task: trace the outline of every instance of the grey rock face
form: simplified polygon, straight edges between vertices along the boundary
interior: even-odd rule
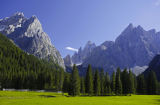
[[[17,13],[12,16],[8,18],[3,18],[5,19],[0,20],[0,32],[4,34],[9,38],[13,40],[15,44],[21,48],[21,49],[30,54],[32,54],[42,59],[46,59],[49,61],[51,61],[58,64],[62,67],[65,68],[63,59],[62,59],[60,54],[52,44],[49,37],[43,30],[40,22],[36,16],[33,16],[30,18],[29,19],[24,17],[23,13]]]
[[[88,41],[83,49],[81,46],[78,50],[78,52],[75,52],[73,56],[71,56],[67,55],[64,59],[65,65],[67,66],[71,66],[71,64],[74,65],[72,64],[81,65],[85,58],[89,56],[90,56],[90,55],[94,48],[96,48],[96,47],[95,43],[93,43],[90,41]]]
[[[81,47],[80,47],[77,54],[77,51],[72,57],[72,62],[75,64],[81,64],[84,60],[86,57],[90,56],[90,55],[92,51],[96,46],[94,42],[93,44],[91,41],[88,41],[83,50]]]
[[[159,32],[155,32],[155,30],[151,30],[147,31],[142,28],[141,26],[135,27],[131,24],[119,35],[115,41],[116,42],[105,42],[99,46],[94,49],[91,53],[90,56],[86,57],[83,63],[83,66],[88,66],[86,65],[90,64],[95,67],[102,67],[106,70],[104,71],[112,72],[118,67],[123,68],[127,68],[125,67],[132,68],[139,65],[141,67],[147,65],[155,55],[160,53],[160,47],[158,43],[160,43],[160,34]]]
[[[65,66],[71,67],[72,65],[73,67],[73,63],[71,58],[70,55],[68,55],[64,58]]]

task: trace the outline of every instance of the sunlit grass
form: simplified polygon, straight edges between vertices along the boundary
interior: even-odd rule
[[[109,96],[101,97],[103,96],[97,97],[69,97],[61,96],[63,95],[59,93],[43,92],[25,92],[7,91],[0,91],[0,105],[160,105],[160,96],[156,95],[141,95],[123,96]]]

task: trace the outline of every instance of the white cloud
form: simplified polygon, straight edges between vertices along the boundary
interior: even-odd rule
[[[72,51],[78,52],[78,49],[77,49],[70,47],[66,47],[65,49]]]
[[[160,6],[160,0],[156,0],[155,5],[156,6]]]

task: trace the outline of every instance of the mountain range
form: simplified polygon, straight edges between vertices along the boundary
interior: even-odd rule
[[[18,12],[13,15],[0,20],[0,33],[4,34],[5,35],[10,39],[20,48],[26,52],[33,55],[37,56],[38,58],[45,59],[52,62],[57,64],[64,68],[65,69],[64,61],[63,60],[59,52],[54,46],[51,42],[50,38],[49,37],[43,30],[42,26],[40,22],[36,16],[33,16],[29,18],[26,18],[23,13],[19,12]]]
[[[139,74],[145,70],[149,66],[147,66],[154,56],[160,53],[160,45],[159,47],[160,39],[160,32],[156,32],[155,29],[152,29],[147,31],[140,26],[135,27],[131,24],[129,24],[115,40],[116,41],[106,41],[99,45],[97,45],[94,43],[90,41],[87,42],[84,48],[80,47],[77,52],[76,52],[72,55],[67,55],[63,60],[59,52],[54,46],[51,42],[50,38],[49,37],[43,30],[42,26],[40,22],[36,16],[31,16],[30,18],[26,18],[23,13],[19,12],[18,12],[13,15],[12,16],[1,19],[0,20],[0,33],[1,33],[5,35],[16,45],[24,51],[30,54],[37,56],[38,58],[45,59],[51,62],[55,63],[59,65],[65,69],[66,66],[70,68],[74,64],[80,65],[80,68],[86,68],[89,64],[91,64],[93,68],[103,68],[105,72],[111,73],[116,70],[117,67],[120,67],[122,69],[126,68],[131,69],[134,73]],[[82,70],[84,73],[84,69]]]
[[[147,66],[154,56],[160,53],[160,45],[159,47],[160,39],[160,32],[156,32],[155,29],[152,29],[147,31],[143,29],[140,25],[136,27],[135,27],[131,24],[129,24],[124,30],[115,40],[116,41],[106,41],[100,45],[99,46],[95,46],[95,44],[89,45],[94,47],[88,47],[88,44],[86,44],[85,48],[82,50],[81,46],[79,50],[79,51],[72,56],[70,60],[73,60],[70,62],[77,64],[77,60],[79,64],[80,62],[82,66],[85,67],[89,64],[90,64],[94,67],[101,67],[106,71],[110,73],[112,73],[118,67],[120,67],[122,69],[126,68],[131,69],[136,73],[139,74],[145,70],[148,66]],[[86,52],[90,52],[86,54],[83,51],[84,49],[85,51]],[[90,50],[86,51],[86,47]],[[81,56],[84,55],[86,56]],[[83,57],[83,61],[82,59]]]

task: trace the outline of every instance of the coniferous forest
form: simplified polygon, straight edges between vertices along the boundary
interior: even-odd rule
[[[32,89],[30,90],[39,89],[49,89],[55,91],[62,91],[63,93],[67,93],[72,96],[84,95],[95,96],[100,96],[119,95],[142,94],[150,94],[148,95],[160,94],[160,85],[154,72],[150,71],[146,77],[142,74],[138,76],[135,76],[131,71],[126,69],[122,70],[119,68],[117,68],[117,71],[113,72],[111,76],[110,77],[108,73],[104,73],[104,70],[92,70],[92,69],[91,65],[88,65],[85,76],[79,76],[79,73],[77,68],[75,64],[73,67],[72,73],[68,73],[64,72],[63,68],[60,67],[56,64],[52,64],[47,61],[39,59],[36,57],[32,55],[30,55],[26,53],[20,49],[10,41],[7,37],[0,34],[0,85],[1,89],[4,88],[27,89]]]

